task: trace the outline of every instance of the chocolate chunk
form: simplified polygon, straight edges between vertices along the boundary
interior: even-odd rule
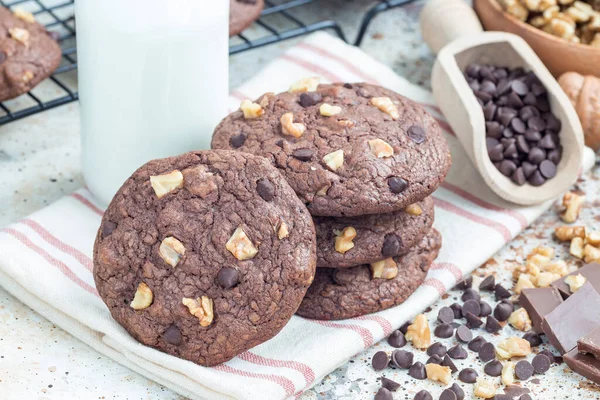
[[[414,142],[418,144],[420,144],[424,142],[426,138],[426,136],[425,132],[423,128],[419,126],[413,125],[408,129],[407,134],[410,139]]]
[[[389,357],[387,353],[383,351],[379,351],[374,354],[374,355],[372,359],[372,366],[375,371],[380,371],[386,368],[389,364]]]
[[[322,95],[316,92],[308,92],[306,93],[302,93],[299,98],[299,102],[301,106],[305,108],[308,107],[313,106],[321,102],[322,100]]]
[[[458,379],[465,383],[475,383],[477,379],[478,375],[476,371],[474,369],[470,368],[465,368],[459,372]]]
[[[472,286],[473,277],[472,276],[468,276],[468,277],[457,283],[457,284],[454,288],[454,289],[459,290],[465,290],[471,288]]]
[[[556,175],[557,169],[556,165],[551,161],[547,160],[545,160],[541,162],[539,166],[539,170],[541,174],[544,178],[550,179],[554,177]]]
[[[579,339],[577,346],[580,353],[590,354],[600,360],[600,327],[593,330]]]
[[[443,361],[443,358],[436,354],[435,354],[428,358],[428,359],[426,362],[426,364],[436,364],[441,365]]]
[[[102,237],[105,238],[111,234],[117,227],[117,224],[111,221],[107,220],[103,223],[102,228]]]
[[[489,342],[482,345],[478,353],[478,355],[481,361],[486,362],[493,360],[495,357],[495,347],[491,342],[490,344]]]
[[[495,277],[492,275],[487,275],[482,281],[479,286],[479,290],[482,291],[493,291],[493,290],[495,286]]]
[[[449,307],[453,310],[455,319],[459,319],[462,318],[462,307],[461,305],[457,303],[454,303]]]
[[[536,332],[532,331],[528,331],[523,335],[523,339],[527,340],[530,343],[531,347],[537,347],[542,344],[542,341],[540,337]]]
[[[394,350],[392,353],[392,362],[394,366],[401,369],[405,369],[409,368],[413,364],[414,354],[410,352],[403,350]]]
[[[461,300],[465,302],[469,300],[476,300],[476,302],[480,302],[480,294],[475,290],[471,288],[467,288],[463,293],[462,297],[461,295]]]
[[[600,361],[591,355],[579,353],[577,348],[573,348],[571,351],[564,355],[564,360],[571,370],[581,375],[598,384],[600,384]]]
[[[388,390],[394,392],[401,386],[400,384],[388,378],[382,376],[381,381],[381,385]]]
[[[237,269],[230,267],[224,267],[219,270],[217,276],[217,280],[222,287],[227,289],[231,288],[235,286],[239,283],[239,272]]]
[[[401,239],[397,235],[393,234],[389,234],[385,236],[384,241],[382,248],[382,255],[386,257],[394,257],[398,255],[402,246]]]
[[[563,277],[551,283],[551,286],[557,288],[564,300],[565,299],[568,298],[572,293],[569,286],[565,282],[565,280],[568,276],[581,274],[596,290],[600,292],[600,264],[596,263],[592,263],[586,265]]]
[[[486,323],[485,328],[487,332],[491,333],[495,333],[499,332],[502,328],[502,326],[498,321],[497,319],[490,315],[486,319]]]
[[[406,334],[409,326],[412,324],[412,321],[408,321],[404,323],[399,329],[403,334]]]
[[[436,326],[434,330],[434,334],[436,337],[443,338],[451,338],[454,332],[454,328],[449,324],[441,324],[437,326]]]
[[[562,303],[563,300],[558,290],[553,287],[548,287],[546,288],[531,288],[523,289],[519,299],[520,306],[523,306],[529,315],[532,322],[533,330],[536,333],[543,333],[541,325],[544,317]]]
[[[301,161],[310,161],[312,158],[314,154],[313,150],[306,148],[300,148],[302,149],[297,149],[293,151],[292,156],[297,159]]]
[[[398,330],[394,330],[390,335],[387,340],[389,345],[396,348],[400,348],[406,345],[408,343],[407,342],[404,335],[401,331]]]
[[[511,304],[500,302],[496,307],[494,311],[494,317],[499,321],[507,321],[513,311],[513,307],[512,304]]]
[[[524,173],[522,167],[518,167],[514,172],[511,178],[514,183],[520,186],[522,186],[526,181]]]
[[[401,193],[408,187],[408,182],[402,178],[400,177],[390,177],[388,180],[388,185],[390,189],[391,192],[396,194]]]
[[[454,318],[454,311],[449,307],[443,307],[438,311],[438,315],[437,320],[442,323],[445,324],[449,324],[453,322]]]
[[[479,300],[470,299],[472,300],[466,300],[462,307],[463,316],[467,314],[465,313],[470,313],[476,316],[479,316],[480,314],[481,309],[480,305]]]
[[[443,360],[441,364],[439,365],[445,366],[450,368],[452,373],[457,372],[458,370],[458,369],[454,363],[450,358],[448,355],[445,355]]]
[[[435,342],[427,348],[427,355],[431,356],[434,355],[443,356],[447,353],[447,349],[446,348],[443,344],[439,342]]]
[[[415,362],[409,369],[408,374],[412,377],[416,379],[423,380],[427,378],[427,375],[425,367],[421,362]]]
[[[469,356],[467,352],[460,344],[456,344],[455,346],[451,347],[448,351],[448,356],[454,359],[465,359]]]
[[[466,326],[462,325],[461,325],[456,329],[456,333],[455,336],[458,341],[463,343],[467,343],[471,341],[473,337],[471,332]]]
[[[534,373],[537,374],[542,374],[548,371],[551,365],[551,362],[549,358],[544,354],[537,354],[533,359],[532,361],[532,365],[534,369]]]
[[[467,320],[466,325],[468,328],[473,329],[480,327],[483,323],[483,321],[479,318],[473,314],[469,312],[464,312],[463,310],[463,313],[466,319]]]
[[[493,377],[497,377],[501,375],[503,366],[501,362],[497,360],[493,360],[489,362],[484,366],[484,373],[488,375]]]
[[[492,309],[490,305],[486,302],[484,301],[480,301],[479,306],[480,304],[480,312],[479,316],[482,317],[486,317],[492,314]]]
[[[374,398],[374,400],[393,400],[393,396],[392,394],[387,388],[381,387],[376,394]]]
[[[457,400],[464,400],[465,396],[465,394],[463,390],[457,383],[453,383],[453,384],[449,389],[453,391],[456,395],[457,396]]]
[[[568,352],[577,346],[577,340],[587,334],[600,325],[600,296],[591,283],[587,282],[566,300],[545,316],[542,322],[542,329],[548,338],[551,344],[563,354]]]
[[[478,352],[483,344],[487,343],[487,342],[483,337],[479,336],[477,336],[477,337],[470,342],[469,341],[468,347],[471,351]]]
[[[533,374],[534,372],[534,368],[532,364],[525,360],[522,360],[517,362],[515,366],[515,374],[518,379],[522,380],[526,380],[530,378]]]
[[[182,344],[183,340],[182,334],[181,333],[177,326],[173,325],[171,325],[165,330],[163,334],[163,338],[165,342],[171,345],[178,346]]]
[[[457,400],[456,394],[453,391],[449,389],[445,389],[441,394],[439,398],[439,400]]]
[[[511,295],[509,291],[500,284],[496,284],[494,291],[496,301],[509,298]]]
[[[232,148],[238,148],[242,146],[245,142],[247,138],[247,135],[243,133],[238,134],[231,137],[229,142]]]
[[[257,191],[261,198],[262,198],[266,201],[272,201],[275,196],[275,188],[273,184],[271,183],[269,179],[265,178],[261,178],[261,179],[257,181]]]
[[[433,398],[431,394],[427,391],[425,390],[421,390],[415,395],[413,400],[433,400]]]

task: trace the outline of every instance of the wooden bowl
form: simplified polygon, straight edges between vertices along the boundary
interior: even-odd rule
[[[593,75],[600,76],[600,49],[587,45],[572,43],[552,35],[521,21],[504,11],[496,0],[473,0],[474,8],[485,30],[510,32],[522,37],[532,48],[554,76],[559,77],[563,72],[574,71],[584,75]]]

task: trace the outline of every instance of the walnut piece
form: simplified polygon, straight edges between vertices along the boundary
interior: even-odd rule
[[[36,21],[34,15],[30,12],[26,11],[23,9],[19,7],[18,7],[13,10],[13,15],[18,18],[24,21],[29,23],[33,23]]]
[[[510,316],[507,322],[512,325],[516,329],[523,331],[529,331],[532,327],[532,323],[530,318],[527,312],[523,307],[514,311]]]
[[[559,275],[561,277],[562,277],[568,274],[568,268],[566,262],[563,260],[559,260],[557,261],[551,262],[547,264],[543,267],[543,272],[548,272]]]
[[[425,365],[425,366],[428,379],[435,382],[439,382],[445,385],[447,385],[451,382],[452,378],[451,374],[452,372],[450,367],[444,366],[437,364],[433,363],[429,363]]]
[[[551,247],[538,246],[532,250],[528,256],[528,258],[532,257],[537,254],[548,258],[549,259],[553,257],[554,257],[555,252],[553,248]]]
[[[338,120],[337,123],[339,125],[346,128],[352,128],[355,126],[355,122],[351,120]]]
[[[541,272],[537,278],[536,282],[536,286],[540,288],[544,288],[549,287],[551,283],[561,278],[561,275],[555,273],[549,272]]]
[[[576,194],[572,192],[567,192],[563,197],[562,203],[566,210],[561,214],[561,218],[564,222],[571,223],[575,222],[579,216],[580,211],[582,206],[585,202],[585,196]]]
[[[22,78],[23,82],[27,82],[26,83],[30,81],[34,78],[34,73],[31,71],[28,70],[23,73]]]
[[[496,347],[496,353],[499,358],[508,360],[513,357],[524,357],[531,354],[531,347],[530,343],[526,340],[518,337],[510,337],[500,342]]]
[[[584,258],[584,243],[583,239],[579,237],[574,237],[571,241],[569,250],[570,254],[580,259]]]
[[[148,308],[152,304],[153,300],[153,293],[149,287],[142,281],[138,286],[134,296],[134,298],[130,304],[130,308],[131,307],[136,310],[142,310]]]
[[[206,296],[203,296],[195,299],[189,298],[182,298],[182,304],[186,306],[191,314],[198,318],[201,326],[205,327],[210,325],[213,321],[214,317],[213,306],[213,300]]]
[[[278,238],[281,240],[289,236],[289,229],[288,225],[284,222],[282,221],[279,226],[278,233]]]
[[[343,229],[340,233],[336,235],[335,244],[335,248],[336,252],[343,254],[350,250],[354,247],[353,239],[356,237],[357,233],[354,227],[348,226]]]
[[[161,198],[168,193],[182,187],[184,183],[184,179],[182,173],[178,170],[174,170],[167,174],[160,175],[154,176],[150,176],[150,183],[154,191],[158,198]]]
[[[377,107],[381,111],[389,115],[393,120],[397,120],[400,116],[397,107],[389,97],[373,97],[370,101],[373,106]]]
[[[408,326],[405,336],[406,339],[411,342],[414,347],[420,349],[424,349],[430,346],[431,342],[431,334],[430,329],[427,318],[424,314],[418,314],[415,318],[413,323]]]
[[[27,47],[29,46],[29,42],[30,34],[28,30],[22,28],[14,27],[8,29],[10,36],[15,40]]]
[[[173,267],[177,267],[176,266],[185,253],[185,248],[183,244],[177,239],[173,237],[166,237],[161,243],[159,247],[159,254],[165,262]]]
[[[397,263],[391,258],[387,258],[387,259],[370,264],[372,272],[372,278],[376,279],[378,278],[391,279],[395,278],[398,274],[398,270]]]
[[[395,153],[391,145],[381,139],[373,139],[368,141],[369,146],[372,153],[378,158],[383,158],[390,157]]]
[[[513,384],[515,380],[515,363],[513,362],[506,362],[503,366],[501,375],[501,379],[503,384],[508,386]]]
[[[306,126],[301,123],[293,123],[294,117],[293,113],[289,112],[284,114],[280,117],[280,121],[282,128],[283,133],[298,138],[302,136],[306,130]]]
[[[319,110],[321,115],[324,116],[328,116],[326,117],[337,115],[341,113],[342,112],[342,108],[338,106],[333,106],[329,104],[325,103],[324,103],[320,106]]]
[[[600,245],[600,232],[594,231],[590,231],[585,237],[585,243],[593,246],[596,247]]]
[[[520,294],[521,293],[523,289],[530,288],[535,288],[531,275],[523,273],[519,275],[517,282],[514,287],[513,290],[516,294]]]
[[[243,230],[242,227],[237,227],[236,229],[226,244],[226,249],[230,251],[233,256],[237,259],[241,261],[251,259],[258,253],[257,249]]]
[[[576,275],[570,275],[565,278],[564,281],[567,285],[569,285],[571,293],[575,292],[579,289],[586,283],[587,279],[588,278],[584,277],[581,273]]]
[[[520,20],[524,21],[529,17],[529,12],[527,8],[518,0],[499,0],[500,3],[505,11]]]
[[[478,377],[475,384],[474,391],[474,395],[481,398],[488,399],[495,397],[495,393],[497,389],[496,385],[492,382],[482,377]]]
[[[422,215],[423,211],[421,207],[418,204],[414,203],[406,207],[404,211],[410,215],[414,216],[418,216]]]
[[[290,93],[313,92],[317,90],[320,79],[319,77],[307,77],[309,78],[304,78],[297,81],[288,89]]]
[[[260,104],[252,102],[248,100],[243,100],[240,106],[240,108],[242,111],[245,119],[254,119],[259,117],[263,115],[265,111]]]
[[[588,244],[587,243],[584,247],[583,254],[583,258],[586,263],[590,263],[598,261],[600,261],[600,249],[599,249]]]
[[[586,235],[586,231],[584,226],[563,226],[555,228],[555,234],[556,238],[560,241],[569,241],[576,237],[584,238]]]
[[[325,155],[322,159],[322,160],[332,171],[336,171],[338,169],[343,165],[344,161],[344,154],[343,150],[338,150]]]

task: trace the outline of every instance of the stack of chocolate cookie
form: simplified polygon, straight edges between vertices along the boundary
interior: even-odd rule
[[[239,110],[226,117],[215,130],[212,143],[214,149],[236,150],[266,157],[279,169],[313,216],[317,235],[317,274],[297,313],[302,316],[317,319],[344,319],[379,311],[401,303],[420,286],[441,245],[441,236],[432,227],[434,217],[433,202],[429,195],[441,184],[451,164],[449,149],[437,123],[422,107],[390,90],[368,84],[319,84],[315,77],[295,83],[288,92],[277,94],[267,93],[254,102],[244,101]]]

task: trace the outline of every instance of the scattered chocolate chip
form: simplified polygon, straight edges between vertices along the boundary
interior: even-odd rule
[[[443,338],[451,338],[454,333],[454,328],[449,324],[441,324],[437,326],[436,326],[434,330],[434,334],[436,337]]]
[[[492,333],[496,333],[502,329],[502,325],[499,323],[497,319],[490,315],[486,319],[486,323],[485,328],[487,332]]]
[[[446,354],[447,350],[445,346],[441,343],[440,342],[436,342],[434,343],[428,347],[426,353],[430,356],[434,355],[443,356]]]
[[[469,341],[468,348],[471,350],[475,352],[479,352],[480,349],[483,344],[487,343],[487,341],[482,337],[480,336],[478,336],[475,338],[470,342]]]
[[[380,371],[386,368],[389,364],[389,357],[386,352],[382,351],[377,351],[374,355],[372,359],[372,366],[375,371]]]
[[[562,362],[562,357],[560,356],[556,356],[548,349],[546,349],[541,351],[537,354],[541,354],[546,355],[551,362],[552,363],[561,364]]]
[[[448,324],[452,323],[455,317],[454,312],[450,307],[442,307],[438,312],[438,318],[437,316],[438,321],[444,324]]]
[[[399,330],[394,330],[390,335],[387,340],[389,345],[396,348],[400,348],[406,345],[408,343],[407,342],[403,333]]]
[[[399,177],[390,177],[388,180],[388,185],[390,189],[391,192],[397,194],[403,192],[408,186],[408,185],[407,181]]]
[[[410,321],[408,321],[404,323],[399,329],[403,334],[406,334],[408,329],[408,327],[413,323]]]
[[[453,391],[449,389],[445,389],[441,394],[439,398],[439,400],[457,400],[456,394]]]
[[[532,364],[525,360],[522,360],[517,362],[515,366],[515,374],[518,379],[522,380],[526,380],[530,378],[533,374],[534,372],[534,368]]]
[[[512,395],[504,394],[497,394],[491,399],[494,400],[513,400],[513,396]]]
[[[462,307],[461,305],[457,303],[454,303],[449,307],[453,310],[455,319],[459,319],[462,318]]]
[[[531,347],[537,347],[542,344],[542,341],[540,337],[536,332],[532,331],[528,331],[523,335],[523,339],[527,340],[530,343]]]
[[[413,400],[433,400],[433,398],[431,394],[427,391],[425,390],[421,390],[415,395]]]
[[[424,365],[420,362],[416,362],[410,367],[408,372],[410,376],[416,379],[423,380],[427,378],[426,370]]]
[[[503,366],[501,362],[497,360],[493,360],[489,362],[484,366],[484,373],[488,375],[493,377],[497,377],[501,375]]]
[[[457,400],[464,400],[465,394],[462,388],[455,382],[449,389],[451,390],[456,394]]]
[[[509,291],[500,284],[496,284],[496,285],[494,290],[496,302],[497,301],[504,299],[510,298],[511,295]]]
[[[397,256],[400,251],[401,247],[401,239],[397,235],[393,234],[387,234],[384,239],[384,242],[382,248],[382,255],[386,257],[392,257]]]
[[[257,185],[256,189],[261,198],[266,201],[272,201],[275,196],[275,188],[269,179],[265,178],[261,178],[261,179],[257,181]]]
[[[395,392],[401,385],[398,383],[388,378],[384,377],[382,377],[381,380],[382,387],[383,387],[389,390],[390,391]]]
[[[236,148],[238,148],[242,146],[245,142],[247,138],[247,135],[243,133],[238,134],[231,137],[229,142],[230,142],[231,147]]]
[[[471,288],[467,288],[463,293],[462,297],[461,298],[463,302],[465,302],[469,300],[476,300],[477,304],[480,300],[480,294],[475,290]],[[463,304],[463,308],[464,310],[464,306]]]
[[[299,98],[299,104],[304,108],[316,105],[317,104],[322,101],[322,97],[319,93],[315,92],[305,92],[307,93],[302,93]]]
[[[492,314],[492,309],[488,302],[482,301],[481,300],[479,304],[480,306],[480,312],[479,316],[482,317],[486,317]]]
[[[177,346],[181,345],[183,341],[183,338],[181,333],[179,329],[175,325],[171,325],[165,330],[163,334],[163,338],[165,342],[172,345]]]
[[[426,364],[436,364],[441,365],[443,361],[443,358],[436,354],[434,354],[427,359]]]
[[[468,312],[476,316],[479,316],[480,314],[481,309],[479,301],[471,299],[466,301],[465,302],[462,307],[462,311],[465,316]]]
[[[235,286],[239,283],[239,272],[237,269],[230,267],[224,267],[219,270],[217,277],[217,281],[223,288],[227,289],[231,288]]]
[[[314,154],[313,150],[305,148],[300,148],[302,149],[297,149],[293,151],[292,156],[297,159],[301,161],[310,161],[312,158]]]
[[[481,361],[486,362],[493,360],[495,357],[495,347],[491,342],[490,344],[489,342],[482,345],[478,353],[478,355]]]
[[[464,325],[460,325],[456,330],[456,332],[455,336],[458,341],[463,343],[467,343],[470,342],[473,338],[472,332],[465,326]]]
[[[409,138],[414,142],[418,144],[420,144],[424,142],[426,138],[426,136],[425,132],[423,128],[419,126],[413,125],[408,129],[407,133]]]
[[[102,224],[102,237],[105,238],[111,234],[117,227],[117,224],[111,221],[107,220]]]
[[[414,353],[403,350],[394,350],[392,353],[392,362],[395,367],[402,369],[406,369],[411,367],[413,363]]]
[[[465,290],[471,288],[472,286],[473,277],[472,276],[468,276],[468,277],[457,283],[454,289],[459,290]]]
[[[509,304],[501,302],[500,301],[494,310],[494,317],[499,321],[507,321],[513,311],[513,307],[512,304]]]
[[[381,387],[376,394],[374,398],[374,400],[393,400],[393,396],[392,394],[387,388]]]
[[[450,348],[447,353],[450,358],[454,359],[465,359],[469,356],[467,352],[460,344],[456,344],[456,345]]]
[[[445,355],[443,360],[441,364],[443,366],[449,367],[453,373],[458,371],[458,369],[454,363],[448,355]]]
[[[492,275],[488,275],[490,276],[485,277],[481,283],[480,282],[479,289],[481,291],[493,291],[493,290],[495,286],[495,277]]]
[[[551,365],[551,360],[544,354],[538,354],[533,358],[532,363],[535,374],[542,374],[549,370],[549,369]]]
[[[473,314],[469,312],[463,312],[464,315],[466,319],[467,320],[466,325],[468,328],[473,329],[480,327],[483,323],[483,321],[479,318]]]
[[[473,369],[471,368],[465,368],[459,372],[458,379],[465,383],[475,383],[478,376],[477,372]]]
[[[348,89],[352,89],[353,87],[353,85],[349,83],[344,83],[343,87]]]

